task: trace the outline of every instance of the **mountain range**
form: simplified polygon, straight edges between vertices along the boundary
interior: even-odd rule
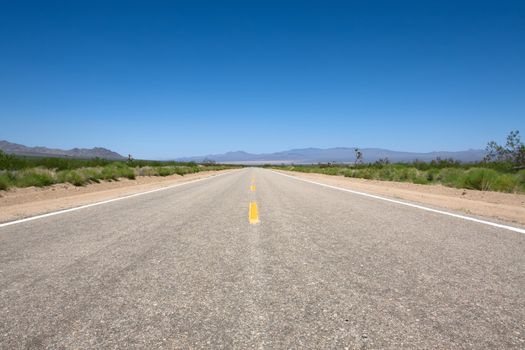
[[[201,162],[209,160],[219,163],[246,164],[279,164],[283,163],[287,164],[291,163],[298,164],[313,164],[321,162],[352,163],[356,161],[355,148],[341,147],[324,149],[316,148],[293,149],[286,151],[272,153],[256,154],[247,153],[243,151],[229,152],[222,154],[212,154],[204,156],[187,157],[175,159],[179,161],[190,161]],[[363,153],[363,161],[367,163],[387,158],[391,162],[411,162],[416,160],[425,161],[430,161],[439,157],[443,159],[450,158],[463,162],[473,162],[482,160],[485,154],[485,150],[475,149],[454,152],[446,151],[440,151],[423,153],[394,151],[385,149],[373,148],[364,148],[359,150]]]
[[[121,160],[126,158],[115,152],[105,148],[97,147],[89,149],[81,148],[75,148],[68,150],[56,149],[44,147],[30,147],[6,141],[0,140],[0,150],[8,154],[12,154],[24,156],[39,157],[59,157],[82,158],[100,158],[112,160]]]
[[[255,154],[242,151],[229,152],[221,154],[211,154],[203,156],[185,157],[174,159],[178,161],[193,161],[197,162],[214,161],[218,163],[247,164],[309,164],[333,162],[340,163],[355,163],[355,147],[338,147],[329,149],[312,148],[294,149],[280,152]],[[425,161],[430,161],[437,158],[451,158],[463,162],[473,162],[482,160],[485,154],[485,150],[475,149],[454,152],[446,151],[440,151],[423,153],[394,151],[385,149],[373,148],[362,148],[363,162],[374,162],[378,160],[387,158],[391,162],[411,162],[416,160]],[[31,147],[0,140],[0,150],[6,153],[25,156],[44,157],[99,158],[114,160],[121,160],[126,158],[118,153],[105,148],[97,147],[89,149],[81,148],[75,148],[68,150],[56,149],[44,147]]]

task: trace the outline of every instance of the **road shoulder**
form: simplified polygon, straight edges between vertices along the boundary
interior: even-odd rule
[[[26,188],[17,188],[6,191],[0,191],[0,223],[11,221],[71,208],[139,193],[171,186],[177,184],[217,175],[232,170],[222,170],[220,171],[206,171],[183,176],[177,175],[162,177],[148,176],[138,177],[134,180],[122,179],[116,181],[95,183],[84,186],[74,186],[70,184],[58,184],[41,188],[32,187]]]
[[[525,225],[525,195],[451,188],[440,185],[422,185],[407,183],[359,179],[313,173],[307,173],[279,170],[274,170],[285,174],[317,182],[395,199],[400,199],[444,209],[451,210],[473,215],[496,219],[511,223]]]

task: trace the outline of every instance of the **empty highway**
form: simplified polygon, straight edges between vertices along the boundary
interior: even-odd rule
[[[230,172],[181,186],[2,227],[0,233],[0,348],[5,349],[44,348],[88,349],[101,348],[129,349],[246,348],[385,349],[418,348],[525,349],[525,234],[304,182],[269,170],[250,168]]]

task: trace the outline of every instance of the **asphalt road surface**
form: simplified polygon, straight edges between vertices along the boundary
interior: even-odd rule
[[[170,189],[0,228],[0,344],[3,349],[36,348],[121,348],[184,348],[286,348],[349,349],[453,348],[492,349],[525,348],[525,235],[515,232],[315,185],[262,169],[244,169]],[[250,203],[255,203],[256,210],[249,215]],[[255,217],[259,223],[249,223]]]

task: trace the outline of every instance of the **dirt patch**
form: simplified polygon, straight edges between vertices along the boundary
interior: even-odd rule
[[[230,170],[208,171],[184,175],[186,176],[174,175],[165,177],[147,176],[138,177],[134,180],[124,179],[117,181],[95,183],[84,186],[76,186],[69,184],[58,184],[41,188],[32,187],[24,188],[16,188],[5,191],[0,191],[0,222],[5,222],[50,212],[79,206],[155,189],[219,174]]]
[[[484,191],[451,188],[440,185],[421,185],[408,183],[360,179],[312,173],[304,173],[278,170],[281,172],[290,175],[335,186],[387,197],[412,201],[446,209],[463,212],[469,214],[483,216],[525,225],[525,195]]]

